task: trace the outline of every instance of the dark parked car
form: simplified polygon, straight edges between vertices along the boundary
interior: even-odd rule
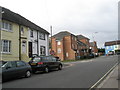
[[[27,63],[26,63],[23,61],[0,61],[0,67],[2,70],[0,72],[1,76],[2,74],[2,79],[3,81],[6,80],[17,77],[23,77],[21,76],[30,77],[31,75],[31,70],[32,72],[31,66]]]
[[[62,62],[61,64],[60,59],[52,56],[39,56],[32,58],[31,61],[29,61],[30,66],[31,65],[33,73],[35,73],[37,71],[45,71],[46,73],[50,71],[49,70],[53,69],[58,68],[58,70],[61,70],[62,68]]]

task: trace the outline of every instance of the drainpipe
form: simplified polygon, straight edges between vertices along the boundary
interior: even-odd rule
[[[38,33],[38,29],[37,31],[37,53],[39,56],[39,40]]]
[[[19,60],[21,60],[21,35],[20,24],[19,25]]]

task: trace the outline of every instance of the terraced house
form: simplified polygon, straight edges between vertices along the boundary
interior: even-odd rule
[[[33,23],[20,15],[9,10],[5,8],[1,7],[2,11],[1,13],[2,15],[2,20],[1,35],[2,53],[2,60],[21,60],[28,61],[30,57],[32,57],[33,54],[40,55],[49,55],[49,42],[48,40],[49,32],[48,32],[42,28]]]

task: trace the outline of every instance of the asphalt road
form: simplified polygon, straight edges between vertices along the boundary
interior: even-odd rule
[[[57,71],[53,71],[49,73],[40,73],[34,74],[29,78],[23,78],[10,81],[3,83],[2,86],[4,88],[89,88],[94,84],[110,69],[117,63],[118,59],[118,57],[116,56],[102,56],[97,58],[85,61],[79,61],[71,63],[70,64],[69,62],[70,66],[64,66],[63,70]]]

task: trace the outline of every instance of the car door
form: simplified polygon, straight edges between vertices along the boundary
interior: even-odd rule
[[[16,68],[18,72],[19,76],[21,76],[25,75],[26,70],[27,72],[27,67],[25,63],[22,61],[16,61],[17,68]]]
[[[52,59],[52,58],[53,57],[49,56],[45,58],[47,59],[47,64],[48,65],[51,70],[54,66]]]
[[[11,61],[7,62],[5,66],[3,68],[3,74],[2,72],[3,78],[7,79],[10,78],[17,77],[17,73],[18,71],[16,69],[16,65],[15,61]]]
[[[58,63],[56,58],[54,57],[52,57],[53,64],[53,68],[57,68],[58,67]]]

